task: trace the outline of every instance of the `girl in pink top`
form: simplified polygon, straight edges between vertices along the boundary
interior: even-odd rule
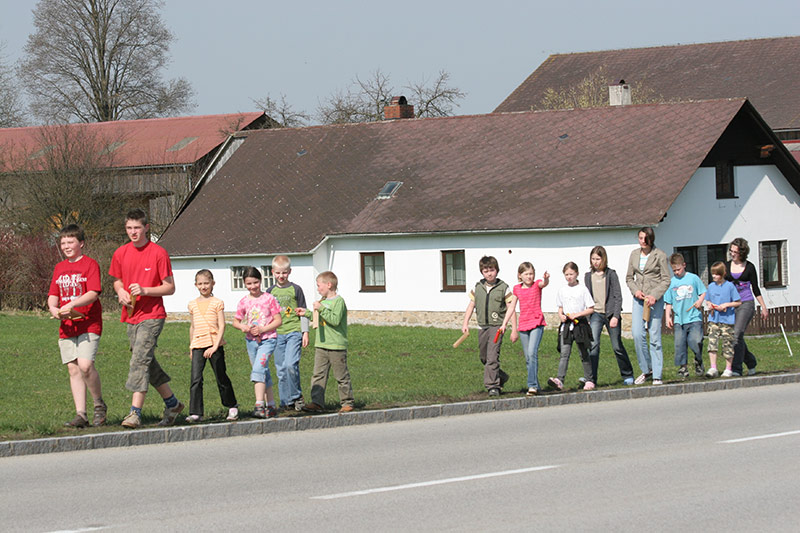
[[[251,380],[254,384],[256,402],[253,415],[258,418],[271,418],[277,415],[271,377],[268,365],[269,358],[274,352],[277,342],[276,330],[282,323],[280,307],[276,299],[269,293],[261,291],[262,275],[256,267],[247,267],[243,274],[244,285],[250,293],[239,302],[232,326],[244,332],[248,354],[252,365]]]
[[[519,302],[520,311],[518,327],[528,372],[527,382],[528,388],[527,396],[534,396],[539,392],[538,371],[538,350],[546,323],[541,308],[541,299],[542,289],[548,285],[550,276],[546,270],[542,279],[535,280],[535,268],[530,262],[522,262],[518,269],[518,278],[521,283],[513,287],[513,294],[507,308],[507,312],[500,330],[504,331]],[[512,330],[512,343],[516,340],[515,334]]]

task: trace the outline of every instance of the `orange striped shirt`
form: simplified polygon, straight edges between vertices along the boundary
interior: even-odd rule
[[[193,331],[193,335],[190,341],[190,349],[207,348],[214,344],[213,338],[219,335],[218,326],[218,316],[219,312],[224,311],[224,301],[215,297],[211,297],[207,299],[198,298],[189,302],[188,309],[190,314]],[[220,346],[224,344],[224,340],[221,339]]]

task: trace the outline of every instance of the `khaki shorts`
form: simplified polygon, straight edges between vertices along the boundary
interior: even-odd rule
[[[733,360],[734,352],[733,346],[734,342],[733,325],[710,322],[708,324],[708,352],[718,352],[727,360]]]
[[[76,337],[72,337],[58,340],[61,355],[62,363],[67,364],[79,358],[93,361],[95,360],[99,345],[100,336],[94,333],[85,333]]]
[[[125,386],[129,390],[133,392],[147,392],[148,384],[157,387],[170,381],[170,377],[163,370],[155,357],[155,349],[157,345],[157,340],[165,323],[165,319],[148,319],[136,324],[127,324],[127,330],[132,354],[130,363],[128,379]]]

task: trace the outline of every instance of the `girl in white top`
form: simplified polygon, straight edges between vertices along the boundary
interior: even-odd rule
[[[580,353],[584,371],[585,384],[583,390],[588,391],[595,389],[595,380],[589,355],[589,350],[592,340],[591,331],[587,317],[594,312],[594,300],[587,288],[578,282],[578,266],[573,262],[568,262],[563,269],[567,285],[560,288],[556,297],[556,302],[561,325],[559,333],[560,347],[560,358],[557,378],[548,378],[548,384],[561,391],[566,375],[573,342],[577,343]]]

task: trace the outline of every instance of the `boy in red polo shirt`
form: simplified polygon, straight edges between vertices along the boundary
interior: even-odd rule
[[[141,411],[149,385],[154,386],[165,402],[164,415],[158,426],[168,426],[174,424],[176,418],[185,406],[174,395],[168,383],[171,379],[161,367],[155,357],[154,350],[166,317],[163,296],[174,294],[175,288],[170,259],[166,251],[148,238],[149,225],[146,214],[140,209],[135,209],[127,213],[125,225],[126,232],[131,242],[118,248],[113,255],[109,273],[114,279],[114,288],[123,307],[121,321],[128,324],[127,329],[132,354],[128,379],[125,386],[133,393],[131,410],[121,424],[128,428],[138,428],[141,424]]]

